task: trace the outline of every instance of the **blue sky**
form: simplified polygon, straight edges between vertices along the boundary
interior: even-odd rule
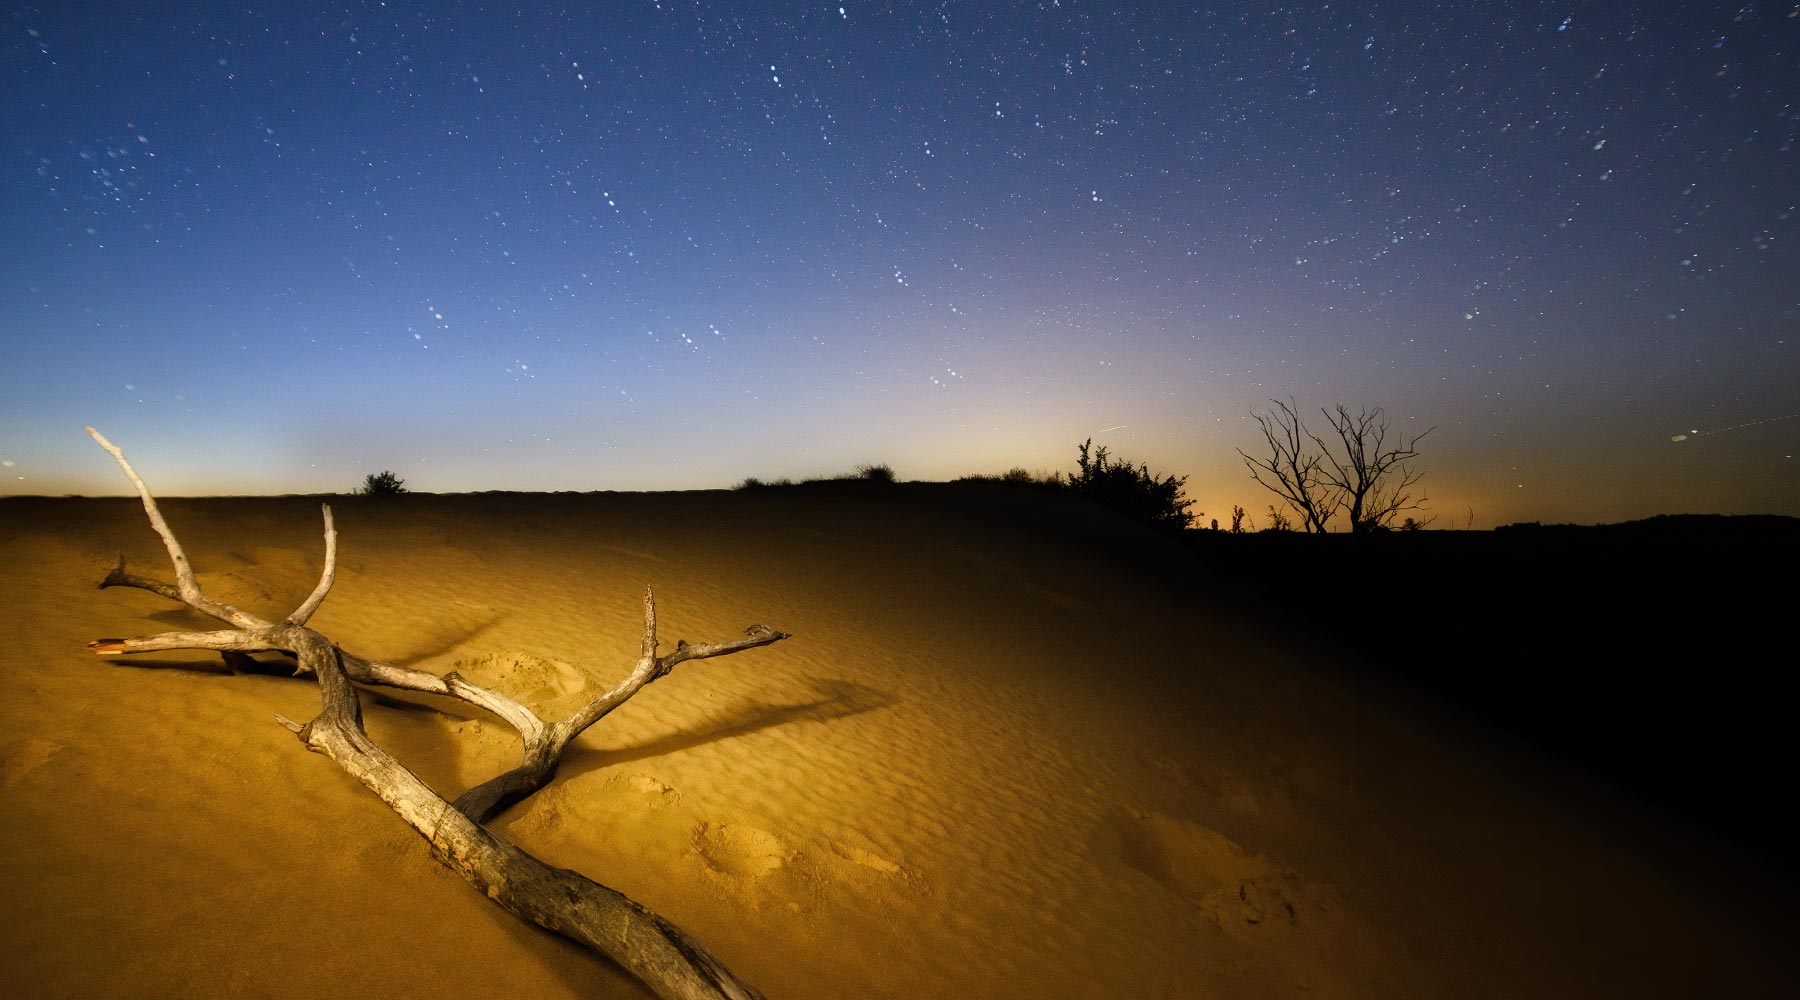
[[[80,428],[106,431],[163,493],[337,492],[384,468],[427,490],[696,488],[889,462],[904,479],[1069,465],[1087,436],[1159,471],[1183,473],[1208,516],[1266,504],[1233,450],[1257,442],[1249,414],[1272,397],[1385,408],[1402,429],[1421,432],[1435,506],[1458,521],[1605,520],[1681,511],[1800,513],[1795,134],[1800,128],[1800,18],[1792,7],[1598,3],[1290,8],[1261,5],[643,3],[566,8],[393,3],[121,10],[118,4],[9,5],[4,21],[5,242],[0,247],[0,475],[8,492],[118,493],[123,483]]]

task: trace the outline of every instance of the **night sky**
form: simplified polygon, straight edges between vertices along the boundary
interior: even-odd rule
[[[417,489],[691,489],[888,462],[903,479],[1071,466],[1085,437],[1188,481],[1207,518],[1270,503],[1233,451],[1260,440],[1249,414],[1272,397],[1385,408],[1421,445],[1439,522],[1602,521],[1684,511],[1800,513],[1800,149],[1800,5],[1504,4],[700,3],[649,0],[556,8],[549,4],[8,5],[4,19],[4,202],[0,204],[0,456],[5,492],[119,494],[127,485],[80,429],[90,423],[121,444],[160,493],[347,492],[369,472],[391,468]]]

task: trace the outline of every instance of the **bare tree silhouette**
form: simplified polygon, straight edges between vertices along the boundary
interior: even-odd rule
[[[1236,449],[1256,481],[1279,497],[1296,512],[1305,532],[1323,532],[1341,504],[1341,499],[1325,473],[1322,455],[1308,450],[1308,440],[1317,441],[1306,429],[1291,398],[1288,402],[1271,399],[1274,409],[1253,415],[1266,440],[1267,457],[1257,457]]]
[[[1381,408],[1363,409],[1353,414],[1342,403],[1324,414],[1344,452],[1342,460],[1319,438],[1313,437],[1330,468],[1323,474],[1346,506],[1353,533],[1383,530],[1402,512],[1421,509],[1428,497],[1417,487],[1425,472],[1411,463],[1418,455],[1416,444],[1434,428],[1409,437],[1402,433],[1393,434],[1393,444],[1388,444],[1392,423]]]
[[[1266,451],[1255,456],[1238,449],[1253,478],[1291,507],[1306,532],[1324,532],[1339,511],[1346,513],[1353,534],[1385,530],[1403,512],[1423,509],[1427,497],[1419,485],[1425,472],[1412,463],[1419,456],[1417,445],[1432,429],[1411,436],[1393,431],[1390,419],[1380,407],[1352,411],[1343,404],[1322,412],[1335,437],[1335,446],[1306,427],[1293,401],[1271,400],[1273,410],[1252,414],[1265,438]]]

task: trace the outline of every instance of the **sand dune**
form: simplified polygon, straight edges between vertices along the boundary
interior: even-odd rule
[[[1199,569],[1179,546],[1064,499],[976,486],[875,490],[831,487],[742,493],[420,496],[337,499],[339,581],[313,626],[358,653],[479,678],[550,714],[563,714],[625,674],[635,653],[641,588],[657,587],[664,639],[720,640],[757,621],[795,634],[779,646],[678,668],[583,737],[556,783],[493,824],[549,863],[575,868],[669,915],[772,997],[1521,997],[1795,995],[1788,877],[1521,748],[1453,711],[1364,677]],[[166,577],[166,559],[134,499],[0,500],[0,708],[5,993],[36,997],[643,995],[622,973],[500,911],[430,859],[425,845],[350,777],[302,748],[272,717],[308,718],[318,699],[309,680],[226,672],[211,654],[162,654],[136,666],[94,659],[86,640],[196,626],[204,620],[146,592],[93,589],[120,551],[138,571]],[[313,587],[320,550],[314,499],[167,500],[165,508],[210,593],[260,611],[286,612]],[[458,705],[383,695],[367,696],[369,731],[431,784],[450,795],[513,763],[511,731]]]

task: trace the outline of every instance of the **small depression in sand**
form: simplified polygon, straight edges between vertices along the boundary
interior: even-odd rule
[[[42,767],[67,748],[61,741],[39,738],[28,738],[23,740],[10,741],[0,746],[0,787],[11,787]]]
[[[679,797],[674,789],[652,776],[634,773],[627,773],[614,776],[608,779],[608,785],[617,785],[632,792],[638,793],[645,797],[644,806],[651,808],[658,808],[676,801]]]
[[[838,844],[833,847],[834,852],[844,859],[857,865],[884,875],[899,876],[904,875],[904,869],[897,863],[872,851],[852,845]]]
[[[588,678],[582,671],[572,665],[526,652],[510,651],[457,660],[455,670],[473,682],[504,692],[535,710],[546,711],[554,717],[566,714],[578,705],[587,688]]]
[[[789,853],[780,839],[766,831],[745,825],[708,822],[700,825],[695,831],[694,846],[709,868],[718,873],[743,878],[761,878],[779,869],[786,863]]]
[[[1089,843],[1102,866],[1122,863],[1191,901],[1220,925],[1299,924],[1302,913],[1302,902],[1315,895],[1298,876],[1265,856],[1251,852],[1227,836],[1205,825],[1157,813],[1116,810],[1101,820]],[[1325,907],[1325,901],[1317,898],[1315,909]]]

